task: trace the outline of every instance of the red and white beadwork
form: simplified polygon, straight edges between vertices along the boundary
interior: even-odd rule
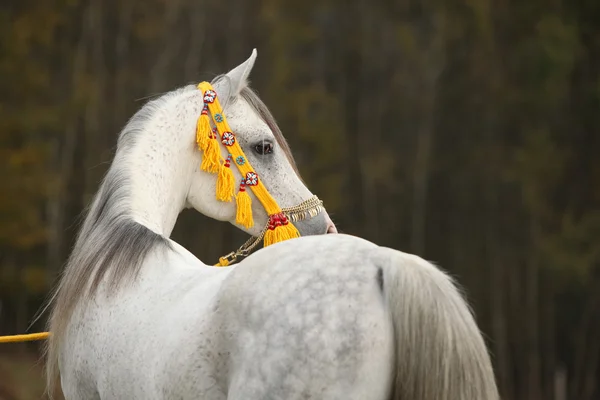
[[[254,172],[249,172],[246,174],[245,183],[246,185],[251,186],[256,186],[258,183],[258,175]]]
[[[282,213],[277,213],[279,214],[274,214],[269,217],[269,223],[268,228],[269,230],[273,230],[277,228],[279,226],[283,226],[288,225],[289,222],[286,216]]]
[[[207,90],[204,94],[204,95],[203,99],[205,103],[213,103],[216,97],[216,92],[212,90]]]
[[[235,135],[231,132],[224,132],[222,136],[221,141],[224,145],[228,146],[232,146],[235,142]]]

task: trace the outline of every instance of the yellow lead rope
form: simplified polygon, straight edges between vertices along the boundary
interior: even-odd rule
[[[23,342],[32,341],[45,340],[50,336],[50,332],[43,332],[41,333],[27,334],[7,336],[0,336],[0,343],[6,343]]]

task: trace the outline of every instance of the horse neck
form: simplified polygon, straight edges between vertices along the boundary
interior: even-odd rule
[[[184,122],[161,120],[155,122],[151,120],[146,125],[145,129],[133,140],[133,144],[123,157],[122,167],[130,183],[129,196],[130,217],[135,221],[143,225],[162,236],[169,237],[174,227],[177,217],[184,207],[193,169],[193,165],[197,164],[193,152],[194,125],[187,127]],[[187,141],[184,132],[190,132]]]

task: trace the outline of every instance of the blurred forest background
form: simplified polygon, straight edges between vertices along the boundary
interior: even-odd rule
[[[120,128],[149,97],[189,83],[211,78],[244,61],[255,46],[260,53],[251,77],[253,85],[274,114],[291,145],[307,185],[322,198],[341,231],[430,259],[454,274],[466,290],[491,349],[504,400],[600,400],[600,116],[600,2],[596,0],[286,0],[146,0],[4,0],[0,12],[0,334],[24,333],[56,278],[70,250],[82,210],[90,200],[110,162]],[[0,346],[0,399],[40,399],[42,385],[37,343]],[[211,261],[241,244],[246,238],[231,226],[209,220],[192,211],[183,212],[173,237],[203,260]],[[40,322],[31,331],[44,329]]]

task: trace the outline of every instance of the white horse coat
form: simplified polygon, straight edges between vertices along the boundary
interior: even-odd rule
[[[89,211],[68,264],[51,304],[48,381],[51,392],[60,372],[60,385],[67,399],[202,399],[206,400],[311,399],[496,400],[498,396],[491,364],[483,339],[466,304],[448,276],[425,260],[346,235],[321,235],[336,230],[325,212],[296,224],[303,237],[265,247],[234,266],[218,268],[205,264],[169,238],[180,210],[189,206],[217,220],[235,222],[235,205],[215,201],[215,176],[199,170],[201,155],[194,146],[195,123],[202,106],[201,94],[193,87],[185,87],[153,101],[134,116],[121,135],[115,159]],[[213,84],[220,97],[226,100],[227,119],[268,190],[282,207],[291,207],[313,196],[295,172],[289,152],[265,106],[247,90],[246,81],[256,57],[255,51],[249,59]],[[254,200],[255,227],[244,230],[256,236],[268,217]],[[274,146],[273,154],[265,154],[265,143]]]

